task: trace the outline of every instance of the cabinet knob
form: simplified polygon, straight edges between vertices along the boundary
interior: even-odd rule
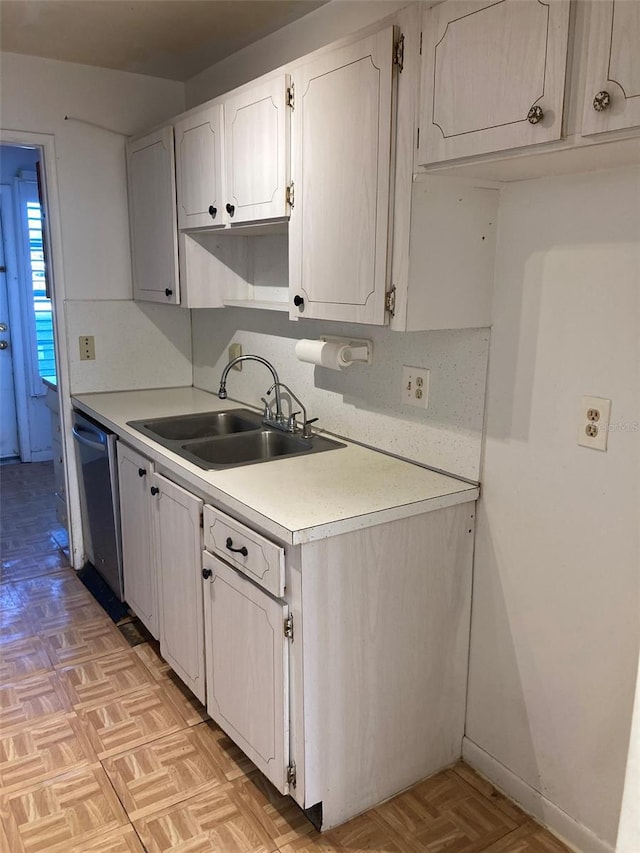
[[[298,307],[302,312],[304,305],[304,298],[297,294],[293,297],[293,302],[296,307]]]
[[[593,100],[593,107],[596,112],[601,112],[607,109],[610,105],[611,101],[611,97],[609,91],[603,90],[598,92],[595,96]]]
[[[536,105],[537,106],[532,106],[527,115],[527,121],[531,124],[537,124],[542,120],[544,116],[544,112],[540,106]]]
[[[240,554],[245,557],[248,555],[248,551],[245,545],[241,547],[237,548],[233,547],[233,541],[231,537],[226,538],[226,547],[229,551]]]
[[[168,298],[169,297],[173,294],[173,290],[168,288],[166,288],[165,290],[165,294]]]
[[[215,219],[217,214],[217,208],[212,205],[210,205],[208,209],[208,211],[210,215],[213,219]]]
[[[153,485],[150,489],[150,491],[151,495],[155,496],[155,495],[159,494],[160,490],[158,487],[154,486]]]
[[[145,476],[147,472],[146,471],[144,468],[139,468],[138,471],[139,478]]]
[[[226,206],[226,210],[228,214],[232,217],[234,215],[235,211],[235,206],[227,202]]]
[[[213,573],[211,569],[206,568],[202,568],[202,576],[205,580],[211,577]]]

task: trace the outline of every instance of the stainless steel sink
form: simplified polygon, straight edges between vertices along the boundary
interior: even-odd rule
[[[261,418],[259,414],[246,409],[236,409],[213,412],[197,413],[146,420],[128,421],[129,425],[162,444],[166,442],[183,441],[200,438],[232,434],[250,430],[259,430],[261,426]]]
[[[260,414],[244,409],[216,411],[133,421],[127,422],[130,426],[182,457],[205,469],[220,469],[342,448],[344,444],[324,437],[315,435],[305,440],[300,436],[264,426]]]
[[[272,460],[277,458],[290,457],[336,449],[344,447],[342,443],[317,435],[307,439],[273,429],[264,428],[257,431],[184,443],[181,447],[182,455],[196,464],[207,469],[233,467]]]

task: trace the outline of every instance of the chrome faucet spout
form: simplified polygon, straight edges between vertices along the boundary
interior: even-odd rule
[[[282,411],[281,397],[279,385],[280,384],[277,372],[270,362],[260,356],[251,354],[239,356],[229,361],[223,370],[220,381],[218,396],[221,399],[227,399],[226,383],[229,372],[235,365],[243,361],[256,361],[264,365],[271,373],[275,387],[276,407],[275,417],[277,422],[282,422],[284,418]]]

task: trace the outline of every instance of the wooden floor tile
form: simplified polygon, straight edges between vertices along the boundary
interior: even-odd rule
[[[71,705],[64,689],[54,671],[0,686],[0,731],[6,733],[8,729],[21,725],[26,725],[32,721],[52,715],[65,713],[72,710]]]
[[[205,707],[181,681],[177,675],[170,670],[164,677],[158,679],[157,683],[164,695],[168,695],[170,697],[188,726],[194,726],[210,719]]]
[[[104,761],[103,765],[131,820],[140,819],[226,782],[213,752],[214,743],[200,727],[186,729],[155,741],[145,746]]]
[[[244,811],[250,811],[260,823],[278,847],[296,840],[313,832],[314,828],[302,810],[291,797],[280,794],[261,772],[255,771],[232,782],[233,787],[242,805]]]
[[[79,580],[74,570],[69,567],[55,573],[25,580],[15,583],[14,587],[22,599],[23,603],[34,604],[39,602],[67,601],[81,598],[86,601],[91,599],[89,592]]]
[[[18,792],[0,795],[0,808],[11,853],[69,853],[70,849],[81,851],[101,849],[88,847],[91,841],[127,825],[126,815],[103,770],[96,765],[77,772],[65,774],[49,780],[44,784],[33,785]]]
[[[42,576],[68,566],[68,560],[59,548],[57,542],[52,536],[47,535],[43,537],[40,536],[28,541],[22,540],[13,540],[3,547],[3,552],[8,559],[3,560],[2,569],[2,578],[4,582],[12,582]]]
[[[34,636],[36,632],[22,607],[18,607],[11,609],[6,609],[0,612],[0,645],[13,642]]]
[[[186,723],[169,697],[163,694],[158,685],[108,699],[77,711],[79,717],[87,727],[86,731],[100,760],[134,748],[185,728]]]
[[[496,806],[513,820],[517,824],[524,823],[527,819],[526,814],[511,801],[503,795],[487,780],[482,777],[470,767],[461,761],[452,768],[457,775],[491,801]]]
[[[89,596],[85,601],[81,596],[72,600],[41,602],[32,605],[29,609],[29,618],[38,632],[61,630],[88,622],[94,622],[104,619],[107,615],[101,606]]]
[[[322,834],[314,831],[293,841],[283,844],[279,849],[279,853],[344,853],[344,848],[337,846],[326,834]]]
[[[216,760],[227,781],[232,781],[249,774],[256,770],[255,765],[242,751],[217,725],[214,721],[210,720],[200,724],[197,728],[202,730],[208,738],[212,741],[216,756]]]
[[[49,657],[55,666],[62,667],[85,661],[120,650],[129,649],[128,645],[120,633],[106,615],[103,620],[51,631],[44,632],[42,638]]]
[[[0,645],[0,684],[11,682],[43,672],[52,670],[53,666],[40,639],[36,637],[32,637]]]
[[[134,647],[134,651],[156,679],[162,679],[167,673],[171,671],[169,664],[164,661],[154,647],[148,643],[142,643]]]
[[[515,822],[451,770],[442,772],[373,810],[391,830],[394,838],[402,839],[408,850],[450,849],[467,853],[482,850],[491,843],[503,837],[518,826]]]
[[[0,583],[0,612],[7,610],[13,610],[21,606],[20,596],[13,583]]]
[[[274,853],[277,849],[274,843],[251,814],[242,812],[233,796],[233,788],[228,782],[211,790],[151,816],[134,822],[135,827],[149,853],[168,853],[172,851],[188,851],[192,853]]]
[[[58,673],[73,706],[77,709],[113,698],[157,684],[133,649],[128,649],[100,657],[75,665],[58,669]]]
[[[482,853],[572,853],[569,848],[532,820],[527,820],[524,824],[498,841],[484,849]]]
[[[83,840],[79,846],[74,845],[65,849],[65,853],[146,853],[143,846],[133,827],[129,826],[102,834],[91,840]]]
[[[74,713],[51,718],[0,734],[0,787],[5,790],[24,787],[35,782],[58,775],[64,771],[87,765],[96,761],[95,754],[79,720]]]

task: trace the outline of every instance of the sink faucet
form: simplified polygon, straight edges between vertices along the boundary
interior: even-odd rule
[[[308,439],[312,438],[312,433],[309,425],[318,420],[315,418],[308,420],[305,406],[285,383],[275,382],[267,391],[267,396],[273,391],[278,392],[279,388],[284,389],[289,395],[300,407],[303,419],[302,426],[302,438]],[[291,412],[286,422],[286,428],[288,432],[296,432],[298,428],[296,420],[296,414],[300,414],[300,412]]]
[[[222,373],[219,387],[218,396],[221,399],[227,399],[226,382],[228,374],[232,367],[238,363],[249,360],[258,362],[264,365],[271,373],[274,383],[272,387],[275,391],[276,409],[274,421],[270,421],[271,425],[278,427],[282,430],[285,419],[282,410],[282,406],[280,390],[280,384],[277,372],[270,362],[260,356],[249,354],[239,356],[231,360],[225,367]]]

